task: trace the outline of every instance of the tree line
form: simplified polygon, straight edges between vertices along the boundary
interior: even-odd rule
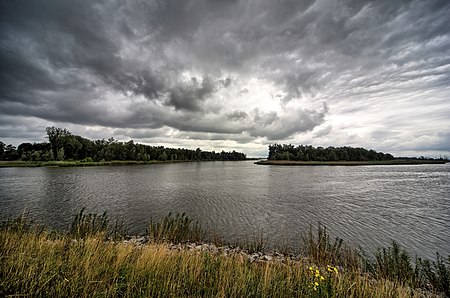
[[[132,140],[127,142],[121,142],[111,138],[107,140],[90,140],[80,136],[74,135],[64,128],[53,127],[46,127],[48,142],[36,143],[22,143],[17,148],[11,144],[7,145],[0,141],[0,160],[44,161],[63,160],[101,161],[124,160],[144,161],[157,160],[163,161],[174,160],[184,160],[188,161],[205,160],[221,160],[225,161],[246,160],[246,155],[237,151],[227,152],[223,151],[219,152],[202,151],[199,147],[195,150],[175,148],[166,148],[162,146],[153,146],[136,143]]]
[[[367,150],[363,148],[343,147],[330,147],[326,148],[320,147],[315,147],[308,145],[300,145],[296,147],[290,144],[271,144],[269,147],[269,153],[268,160],[280,160],[303,161],[376,161],[391,160],[395,159],[393,155],[387,153],[377,152],[373,150]]]

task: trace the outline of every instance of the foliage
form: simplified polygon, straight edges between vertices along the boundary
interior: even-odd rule
[[[245,154],[236,151],[228,152],[223,151],[219,153],[214,151],[210,152],[199,149],[193,150],[178,148],[166,148],[162,146],[152,146],[134,143],[132,140],[127,142],[119,142],[111,138],[107,140],[91,140],[72,134],[66,129],[54,127],[46,127],[49,143],[23,143],[19,145],[17,149],[11,145],[6,145],[0,141],[0,160],[19,160],[28,161],[73,160],[85,160],[90,159],[95,162],[104,161],[148,161],[152,160],[169,161],[179,160],[183,161],[208,160],[246,160]]]
[[[362,148],[342,147],[330,147],[326,148],[300,145],[294,148],[294,145],[278,144],[269,145],[269,153],[268,160],[280,160],[303,161],[370,161],[391,160],[395,158],[390,154],[386,154],[372,150],[367,150]]]

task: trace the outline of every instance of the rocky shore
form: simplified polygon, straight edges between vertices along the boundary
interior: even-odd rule
[[[167,247],[172,250],[183,251],[194,251],[205,252],[213,255],[230,256],[240,256],[250,262],[269,262],[290,263],[299,261],[305,258],[298,255],[286,254],[278,252],[250,252],[249,250],[236,246],[227,245],[223,246],[217,246],[211,243],[200,243],[189,242],[185,243],[168,243]],[[148,236],[127,236],[123,243],[126,244],[131,244],[139,248],[150,242]]]

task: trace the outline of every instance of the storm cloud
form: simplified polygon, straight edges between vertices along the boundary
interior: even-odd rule
[[[47,125],[66,127],[75,133],[98,138],[111,136],[154,144],[193,147],[200,145],[216,150],[233,147],[252,155],[266,155],[268,143],[278,141],[326,146],[355,145],[398,154],[449,154],[450,107],[450,4],[447,0],[413,1],[298,0],[276,1],[199,1],[56,1],[16,1],[0,2],[0,138],[16,144],[24,140],[43,141]]]

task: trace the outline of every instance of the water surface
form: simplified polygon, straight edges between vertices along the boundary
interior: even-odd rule
[[[132,233],[144,233],[150,217],[158,219],[172,212],[183,212],[230,241],[247,239],[263,233],[271,245],[295,244],[311,223],[316,226],[319,220],[328,227],[333,234],[342,238],[353,245],[360,245],[371,252],[377,247],[389,245],[393,238],[410,251],[424,257],[434,258],[437,251],[445,255],[450,254],[450,165],[364,166],[351,167],[339,166],[304,166],[296,167],[274,166],[258,166],[250,162],[199,162],[195,163],[162,164],[135,166],[114,166],[79,168],[0,168],[0,219],[16,216],[26,210],[34,220],[54,228],[67,229],[74,214],[84,207],[90,212],[100,213],[106,210],[111,216],[124,219]]]

